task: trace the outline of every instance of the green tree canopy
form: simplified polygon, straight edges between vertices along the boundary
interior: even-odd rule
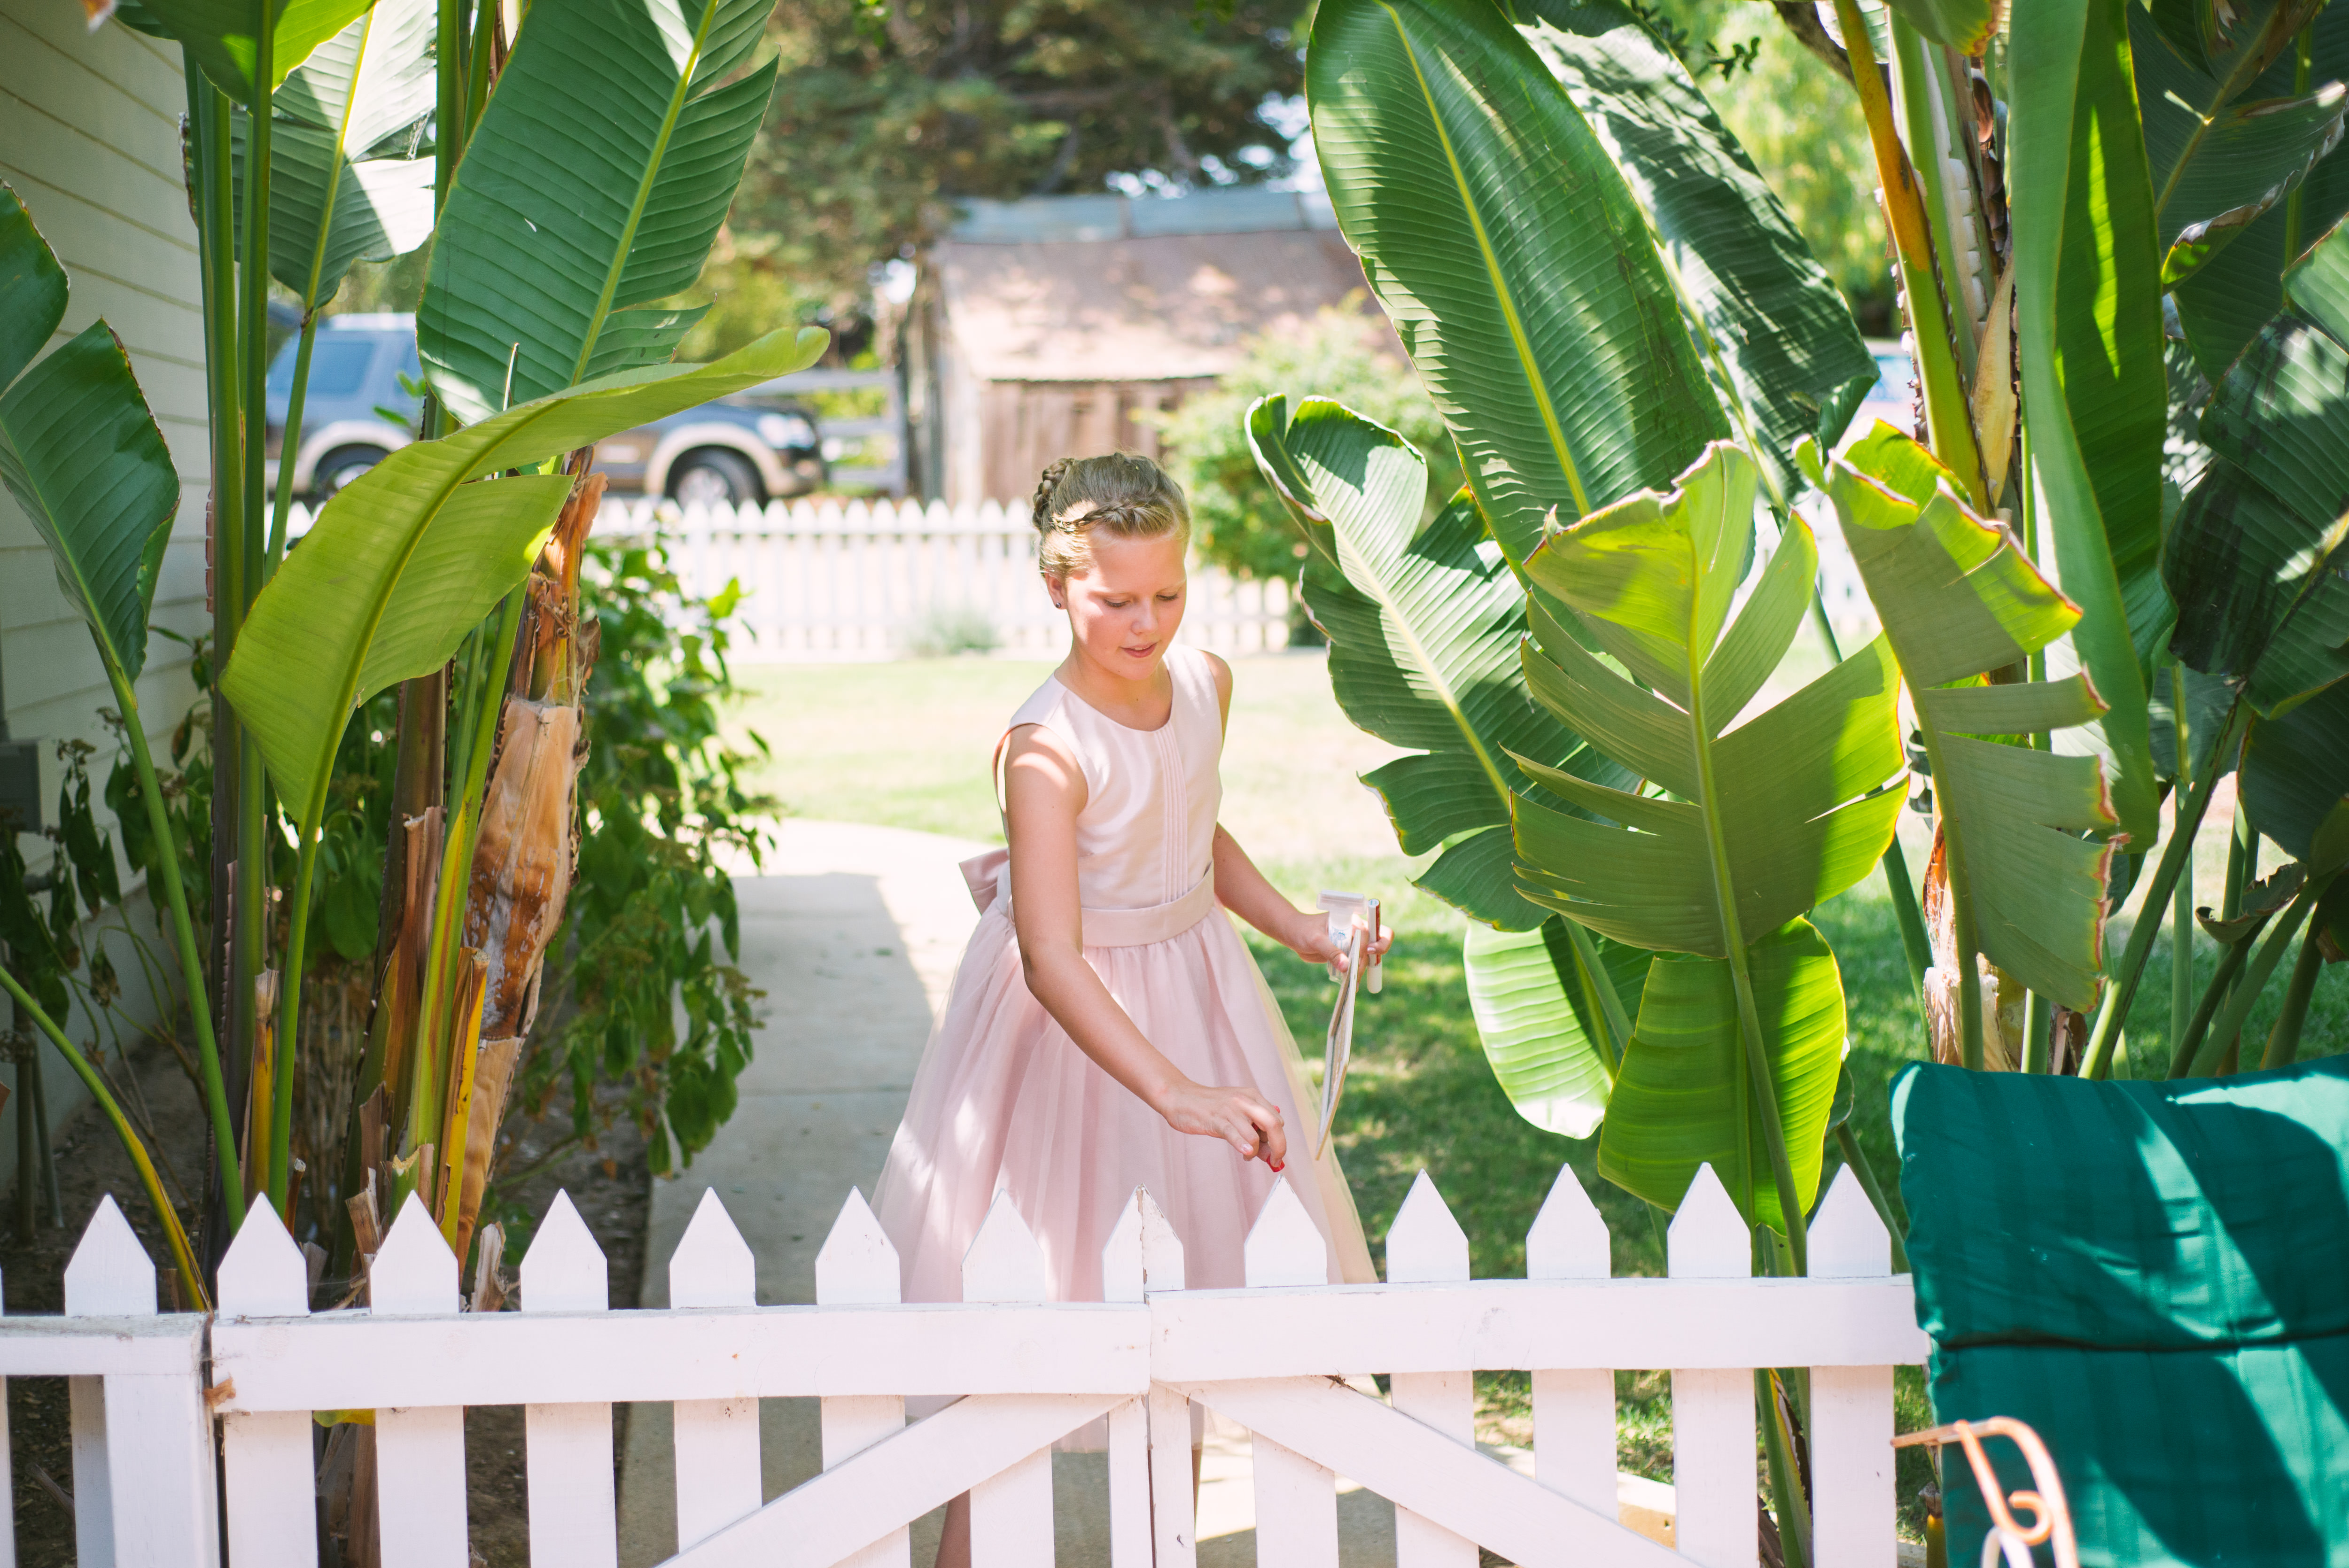
[[[1301,90],[1301,37],[1295,0],[1244,0],[1221,7],[1095,0],[781,0],[768,26],[781,57],[781,77],[731,223],[780,242],[735,263],[793,274],[817,304],[851,304],[863,299],[870,264],[926,241],[952,221],[953,200],[1099,191],[1112,173],[1185,184],[1251,180],[1287,171],[1288,131],[1277,124],[1281,106]]]

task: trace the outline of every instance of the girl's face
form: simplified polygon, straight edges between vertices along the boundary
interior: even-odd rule
[[[1186,593],[1184,540],[1174,533],[1151,538],[1127,538],[1098,533],[1092,541],[1092,566],[1050,585],[1056,604],[1067,610],[1076,647],[1091,665],[1121,681],[1153,679],[1181,623]]]

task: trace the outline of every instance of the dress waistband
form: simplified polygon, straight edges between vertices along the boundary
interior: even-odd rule
[[[1082,908],[1081,941],[1084,946],[1141,946],[1170,939],[1186,932],[1206,916],[1216,904],[1213,870],[1182,897],[1155,906],[1124,909]],[[998,848],[960,863],[976,904],[984,913],[999,905],[1008,918],[1010,913],[1009,852]]]

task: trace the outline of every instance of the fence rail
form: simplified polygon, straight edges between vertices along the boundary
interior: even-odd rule
[[[369,1308],[311,1313],[305,1257],[265,1205],[255,1209],[220,1268],[218,1317],[155,1316],[155,1270],[109,1200],[67,1269],[67,1318],[0,1318],[0,1376],[72,1376],[78,1539],[83,1564],[209,1563],[222,1505],[233,1568],[314,1568],[318,1561],[313,1409],[373,1410],[381,1559],[387,1568],[462,1568],[468,1558],[464,1406],[523,1404],[532,1562],[607,1568],[617,1561],[613,1403],[673,1402],[678,1565],[798,1563],[909,1568],[909,1525],[958,1493],[970,1492],[973,1563],[984,1568],[1050,1568],[1054,1557],[1051,1444],[1106,1418],[1111,1568],[1196,1568],[1189,1406],[1196,1400],[1251,1431],[1258,1561],[1268,1568],[1336,1568],[1339,1473],[1394,1501],[1398,1568],[1476,1568],[1480,1544],[1517,1564],[1744,1567],[1756,1563],[1754,1367],[1809,1367],[1814,1563],[1885,1568],[1895,1562],[1892,1367],[1924,1358],[1908,1277],[1889,1275],[1887,1233],[1847,1171],[1812,1224],[1812,1278],[1749,1279],[1750,1233],[1708,1168],[1671,1225],[1667,1279],[1610,1279],[1607,1228],[1572,1173],[1563,1171],[1526,1242],[1529,1278],[1470,1280],[1468,1239],[1423,1173],[1388,1233],[1386,1284],[1324,1284],[1325,1243],[1286,1181],[1277,1186],[1246,1242],[1244,1289],[1185,1290],[1181,1243],[1146,1193],[1136,1192],[1105,1245],[1103,1304],[1046,1304],[1043,1254],[1008,1198],[1000,1195],[964,1261],[961,1305],[899,1305],[898,1258],[860,1195],[851,1194],[817,1259],[815,1306],[754,1305],[755,1262],[713,1191],[669,1262],[672,1309],[609,1311],[605,1258],[566,1196],[557,1195],[520,1266],[519,1313],[460,1312],[458,1262],[413,1198],[371,1261]],[[1676,1522],[1670,1549],[1618,1522],[1613,1370],[1671,1368]],[[781,1396],[821,1399],[823,1473],[770,1502],[761,1498],[758,1400]],[[1473,1373],[1492,1367],[1532,1370],[1536,1474],[1522,1476],[1475,1447]],[[956,1397],[942,1411],[907,1424],[911,1394]],[[1391,1373],[1391,1403],[1340,1379]],[[220,1419],[224,1494],[213,1489],[213,1418]]]
[[[753,634],[733,655],[744,664],[881,660],[925,651],[955,652],[970,645],[1048,657],[1064,650],[1067,627],[1038,583],[1027,503],[806,500],[678,511],[672,501],[614,497],[605,505],[598,528],[606,537],[667,533],[674,564],[687,591],[707,599],[740,583],[741,617]],[[1293,584],[1281,580],[1237,580],[1216,567],[1195,566],[1181,641],[1230,655],[1278,650],[1288,645]],[[1854,562],[1831,520],[1810,518],[1820,558],[1819,590],[1830,623],[1847,653],[1876,635],[1880,627]],[[291,523],[295,538],[307,531],[310,511],[297,504]]]

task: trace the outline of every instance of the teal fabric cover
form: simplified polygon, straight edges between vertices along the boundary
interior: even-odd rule
[[[2349,1567],[2349,1059],[2332,1057],[2274,1072],[2169,1083],[2110,1083],[1920,1065],[1903,1070],[1892,1099],[1920,1325],[1932,1339],[1931,1394],[1938,1420],[2006,1415],[2029,1422],[2047,1442],[2070,1497],[2084,1563],[2107,1568],[2178,1564]],[[1944,1452],[1951,1563],[1971,1564],[1989,1520],[1955,1448]],[[2015,1459],[2001,1465],[2009,1490],[2030,1484]]]

